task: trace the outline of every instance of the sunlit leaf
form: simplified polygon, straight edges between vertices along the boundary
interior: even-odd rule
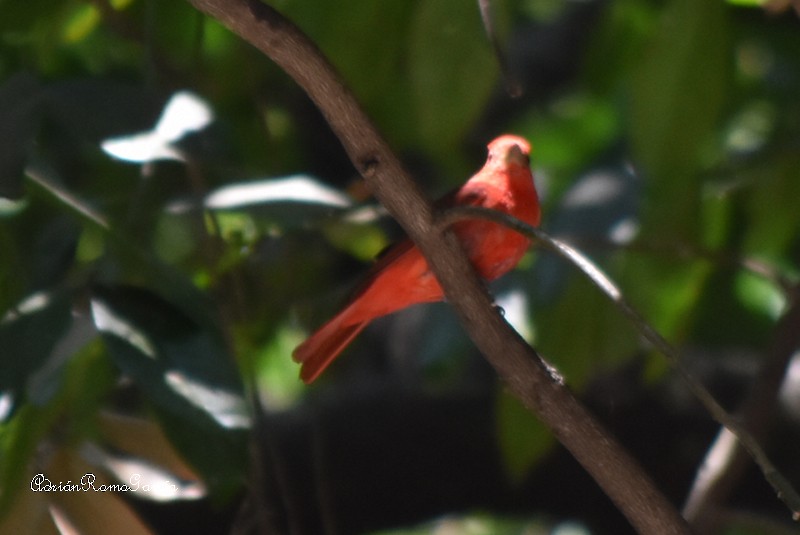
[[[743,272],[737,277],[736,284],[737,293],[743,304],[756,313],[764,315],[774,320],[778,319],[786,304],[786,296],[768,280],[751,273]]]
[[[151,420],[133,417],[114,412],[104,411],[98,414],[96,419],[99,433],[104,443],[110,445],[114,450],[125,452],[129,455],[146,459],[151,462],[167,469],[181,478],[187,480],[197,478],[196,474],[179,455],[169,442],[163,430]]]
[[[303,226],[317,222],[321,219],[342,213],[353,206],[352,200],[342,192],[306,175],[295,175],[288,177],[265,179],[227,185],[217,189],[206,196],[204,203],[205,207],[215,212],[218,224],[224,236],[230,238],[237,234],[243,237],[245,242],[255,239],[257,229],[270,234],[273,230],[284,231],[292,227]],[[180,212],[182,207],[176,204],[169,208],[170,212]]]
[[[331,222],[322,229],[328,240],[337,248],[346,251],[357,258],[366,261],[373,261],[388,245],[386,234],[378,226],[344,220]]]
[[[0,355],[0,390],[12,394],[18,403],[25,397],[30,378],[44,365],[70,324],[70,295],[65,293],[36,292],[19,303],[0,320],[0,347],[4,348]]]
[[[236,368],[228,355],[221,337],[209,325],[204,329],[175,307],[146,292],[130,289],[98,289],[92,299],[92,314],[113,359],[124,372],[133,378],[155,406],[168,434],[177,446],[218,491],[229,492],[236,486],[242,474],[244,435],[242,431],[249,427],[249,414],[244,400],[243,387]]]
[[[79,7],[74,11],[63,31],[63,38],[65,42],[70,43],[79,41],[83,39],[96,28],[101,19],[100,14],[96,7],[88,4]]]
[[[124,453],[110,452],[91,442],[84,443],[80,453],[94,464],[99,466],[119,483],[125,485],[138,499],[156,502],[168,502],[180,500],[196,500],[207,496],[205,487],[196,475],[191,474],[187,477],[182,477],[169,469],[169,467],[156,463],[147,456],[132,457],[129,447],[143,438],[129,434],[126,441],[119,444]],[[161,447],[171,451],[171,445],[163,442]],[[139,425],[133,428],[141,430],[143,426]],[[148,451],[144,453],[156,453]]]
[[[729,151],[735,154],[752,153],[764,147],[776,125],[778,112],[771,103],[763,101],[756,101],[749,104],[734,117],[725,135],[725,142]]]
[[[352,203],[349,197],[338,190],[325,185],[311,177],[304,175],[289,176],[291,177],[260,180],[243,183],[228,185],[218,189],[208,195],[205,200],[205,206],[210,209],[227,210],[243,208],[272,203],[289,203],[287,202],[317,204],[341,209],[350,207]]]
[[[88,535],[101,535],[109,530],[124,535],[148,535],[150,531],[145,523],[131,506],[118,492],[90,491],[115,482],[97,473],[96,467],[89,463],[73,450],[62,449],[52,456],[46,468],[46,478],[54,482],[70,482],[87,490],[83,491],[49,492],[47,496],[50,503],[49,512],[54,522],[62,533],[70,531]]]
[[[768,3],[771,0],[726,0],[729,4],[736,5],[751,7],[761,7]]]
[[[303,341],[305,334],[286,326],[280,326],[270,341],[261,348],[253,358],[253,367],[262,394],[262,400],[270,410],[280,410],[288,407],[299,398],[304,388],[303,384],[299,379],[299,366],[289,357],[296,346]]]
[[[8,217],[13,217],[25,209],[28,205],[27,199],[22,199],[18,201],[6,198],[0,197],[0,219]]]
[[[562,522],[554,526],[552,519],[538,518],[518,518],[476,511],[463,514],[451,514],[441,518],[426,522],[419,526],[385,530],[372,534],[376,535],[438,535],[455,533],[461,535],[541,535],[545,534],[560,535],[589,535],[589,531],[579,523],[572,521]]]
[[[143,163],[161,160],[171,160],[184,161],[186,157],[176,143],[189,134],[202,130],[213,121],[213,113],[209,105],[197,95],[187,91],[181,91],[173,95],[165,106],[161,116],[151,131],[107,139],[102,142],[101,146],[104,151],[113,157],[135,163]]]

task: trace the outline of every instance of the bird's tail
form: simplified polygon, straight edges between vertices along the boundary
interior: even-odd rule
[[[321,327],[305,341],[294,350],[292,356],[295,361],[302,364],[300,378],[307,384],[313,382],[328,366],[366,326],[368,322],[364,321],[359,323],[343,325],[343,317],[348,310],[343,311]]]

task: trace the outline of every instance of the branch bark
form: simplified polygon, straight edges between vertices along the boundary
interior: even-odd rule
[[[606,430],[588,413],[544,362],[505,321],[494,308],[492,298],[479,280],[454,236],[438,228],[431,208],[353,96],[317,47],[297,28],[271,7],[256,0],[188,0],[199,10],[215,18],[268,56],[294,79],[322,111],[350,158],[375,195],[398,221],[424,254],[461,322],[477,346],[514,394],[550,428],[556,437],[584,467],[640,533],[690,533],[688,525],[638,465]]]
[[[607,296],[647,341],[667,359],[686,385],[715,421],[724,427],[707,456],[683,513],[696,529],[707,526],[710,530],[714,521],[711,513],[722,501],[739,475],[748,456],[757,464],[777,495],[789,508],[795,521],[800,520],[800,497],[791,484],[773,464],[752,430],[763,432],[775,401],[775,397],[795,349],[800,342],[800,332],[797,327],[800,316],[800,304],[797,300],[798,291],[792,291],[792,305],[779,322],[767,365],[762,368],[759,379],[754,386],[750,400],[743,411],[744,421],[729,414],[703,385],[689,371],[682,363],[678,351],[657,332],[625,298],[621,290],[586,257],[565,243],[551,237],[544,232],[506,214],[478,207],[452,207],[440,219],[440,225],[447,226],[460,219],[480,217],[514,229],[559,255],[581,271],[599,289]]]

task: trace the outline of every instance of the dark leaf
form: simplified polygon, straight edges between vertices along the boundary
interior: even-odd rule
[[[23,194],[23,170],[39,124],[41,97],[39,85],[34,77],[25,72],[12,77],[0,86],[0,198],[19,199]]]
[[[31,295],[7,312],[0,323],[0,392],[10,393],[16,403],[22,402],[30,377],[39,370],[51,355],[54,347],[66,330],[70,323],[70,296],[66,293],[46,292],[42,291]]]
[[[244,447],[250,420],[238,371],[227,351],[221,335],[209,326],[201,326],[177,308],[145,290],[117,287],[96,289],[91,301],[93,318],[115,363],[142,389],[154,406],[167,434],[185,456],[202,474],[213,490],[224,495],[235,489],[243,477]]]

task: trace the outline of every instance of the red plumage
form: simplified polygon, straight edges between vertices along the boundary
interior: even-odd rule
[[[372,320],[418,303],[443,300],[443,291],[418,248],[408,238],[392,246],[376,263],[343,309],[294,350],[293,359],[302,364],[300,378],[308,384],[316,379],[361,331]],[[458,190],[440,201],[440,206],[478,206],[507,213],[533,226],[538,225],[540,218],[540,206],[529,165],[530,146],[522,137],[503,134],[488,145],[489,153],[485,165]],[[529,238],[498,224],[483,220],[465,220],[454,224],[453,228],[479,275],[486,280],[494,280],[514,268],[529,246]]]

